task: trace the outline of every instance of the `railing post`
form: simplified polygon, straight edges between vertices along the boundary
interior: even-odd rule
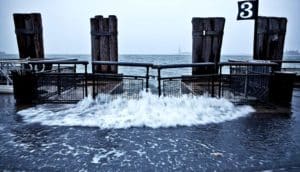
[[[245,81],[245,85],[244,90],[246,100],[248,97],[248,88],[249,80],[248,82],[249,78],[249,66],[246,66],[246,74],[245,78],[246,76]]]
[[[57,77],[57,87],[58,95],[61,95],[61,84],[60,79],[61,79],[59,75]],[[58,73],[62,72],[61,71],[60,68],[60,64],[58,64]]]
[[[147,66],[146,69],[146,92],[148,92],[149,86],[149,66]]]
[[[219,64],[220,65],[219,68],[219,89],[218,87],[219,91],[219,98],[221,98],[221,88],[222,84],[221,86],[222,78],[222,69],[223,65]]]
[[[159,65],[157,69],[158,71],[158,96],[161,96],[161,69]]]
[[[214,88],[215,86],[214,85],[215,75],[214,73],[212,78],[211,76],[212,80],[212,91],[211,89],[212,94],[211,92],[212,97],[215,97],[214,93],[215,94]]]
[[[84,64],[85,68],[85,95],[87,98],[88,94],[88,85],[86,84],[88,84],[87,80],[88,80],[87,76],[88,78],[87,73],[87,64],[86,63]]]
[[[92,88],[93,92],[92,95],[95,100],[96,95],[95,94],[95,71],[94,67],[95,67],[93,63],[92,64]]]

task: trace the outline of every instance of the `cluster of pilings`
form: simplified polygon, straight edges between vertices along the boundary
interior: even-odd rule
[[[218,73],[218,69],[220,61],[225,22],[225,18],[219,17],[214,17],[212,18],[193,18],[192,23],[193,29],[192,33],[193,39],[192,62],[197,63],[210,62],[216,65],[200,68],[193,68],[192,75],[214,74]],[[271,17],[258,17],[255,21],[254,46],[253,57],[254,60],[282,60],[287,23],[287,18]],[[92,61],[103,61],[118,62],[118,40],[117,17],[112,15],[107,18],[100,16],[96,16],[90,19],[91,37],[91,55]],[[44,51],[42,31],[42,22],[41,15],[36,13],[31,14],[14,14],[15,29],[18,45],[20,58],[43,59],[44,57]],[[289,73],[277,72],[272,80],[274,84],[273,88],[274,92],[282,88],[288,90],[285,86],[290,80],[292,88],[295,73]],[[118,69],[116,65],[100,65],[92,67],[93,73],[114,74],[118,74]],[[287,90],[284,94],[293,94],[288,91]],[[289,81],[282,81],[289,77]],[[280,64],[279,66],[277,70],[280,70]],[[275,96],[275,99],[281,99]]]
[[[220,17],[206,18],[192,18],[193,32],[192,30],[193,39],[192,63],[208,62],[212,62],[216,64],[220,62],[221,51],[225,22],[225,18]],[[258,60],[282,60],[287,23],[287,18],[269,17],[258,17],[255,21],[254,46],[253,59]],[[118,41],[117,37],[118,33],[116,16],[111,15],[107,18],[100,16],[96,16],[90,19],[91,29],[91,55],[92,61],[118,61]],[[41,14],[35,13],[30,14],[14,14],[15,29],[18,45],[20,58],[44,58],[43,33]],[[103,65],[93,71],[95,72],[102,73],[118,73],[117,68]],[[214,70],[210,69],[206,69],[201,71],[194,69],[192,74],[215,73],[219,70],[216,67]]]

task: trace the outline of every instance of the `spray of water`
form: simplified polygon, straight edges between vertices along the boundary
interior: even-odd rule
[[[186,95],[179,97],[159,97],[151,93],[141,92],[140,95],[140,99],[128,99],[120,97],[107,102],[100,96],[95,100],[89,96],[75,105],[64,105],[52,107],[48,105],[41,105],[20,111],[17,113],[22,116],[24,121],[30,123],[40,123],[44,125],[57,126],[83,126],[98,127],[102,129],[117,128],[142,127],[145,126],[154,128],[165,127],[203,125],[211,123],[218,123],[244,117],[255,111],[251,106],[236,106],[226,99],[220,99],[203,96],[197,97]]]

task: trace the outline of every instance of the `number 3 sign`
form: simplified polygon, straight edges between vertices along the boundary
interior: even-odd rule
[[[246,0],[244,1],[239,1],[238,4],[238,15],[237,20],[243,20],[256,19],[258,15],[258,0]]]

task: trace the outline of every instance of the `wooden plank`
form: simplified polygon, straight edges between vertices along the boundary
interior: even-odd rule
[[[103,61],[109,61],[109,40],[107,36],[103,35],[101,35],[100,38],[100,60]],[[108,18],[106,18],[100,17],[102,18],[98,18],[99,22],[99,32],[106,33],[109,31],[108,28]],[[101,72],[106,73],[108,73],[108,66],[106,65],[101,65]]]
[[[109,31],[111,34],[111,36],[109,38],[109,45],[110,49],[109,56],[110,54],[109,60],[112,61],[118,61],[118,49],[117,30],[117,17],[113,15],[110,15],[109,18]],[[116,66],[110,66],[111,68],[111,73],[118,73],[118,67]]]
[[[100,59],[100,46],[99,37],[94,34],[99,32],[99,23],[97,19],[96,18],[92,18],[90,19],[91,29],[91,49],[92,57],[92,61],[99,61]],[[93,71],[97,72],[101,70],[100,69],[98,66],[95,66],[93,69]]]
[[[42,19],[40,14],[38,13],[35,13],[31,14],[31,15],[33,30],[36,31],[37,31],[37,33],[33,35],[33,42],[34,48],[33,48],[35,55],[34,59],[35,58],[44,58],[44,49],[43,40],[42,23]]]
[[[197,18],[193,18],[192,20],[193,32],[193,42],[192,59],[192,63],[196,63],[203,62],[201,58],[203,45],[203,37],[201,36],[195,36],[195,33],[198,32],[202,32],[204,29],[204,25],[205,24],[201,23],[201,19]],[[193,68],[193,74],[199,73],[199,68]]]
[[[26,50],[27,52],[26,43],[27,42],[26,39],[28,39],[24,36],[20,34],[17,34],[16,32],[17,43],[18,45],[19,55],[21,59],[23,58],[27,58],[27,54]],[[15,27],[17,30],[17,28],[20,29],[25,29],[25,20],[24,18],[25,16],[21,14],[13,14]]]
[[[203,35],[203,45],[201,58],[203,62],[211,62],[209,61],[210,59],[211,52],[212,40],[212,36],[207,36]],[[207,20],[203,20],[204,28],[203,28],[204,30],[203,31],[205,35],[207,31],[209,31],[213,30],[213,29],[211,25],[212,22],[215,22],[211,19],[205,19]]]
[[[219,32],[220,34],[220,35],[213,37],[213,41],[211,58],[210,61],[214,62],[216,64],[215,73],[218,73],[218,65],[217,65],[220,61],[221,54],[221,50],[223,37],[223,33],[225,22],[225,20],[221,18],[216,18],[214,23],[214,27],[215,31]]]

